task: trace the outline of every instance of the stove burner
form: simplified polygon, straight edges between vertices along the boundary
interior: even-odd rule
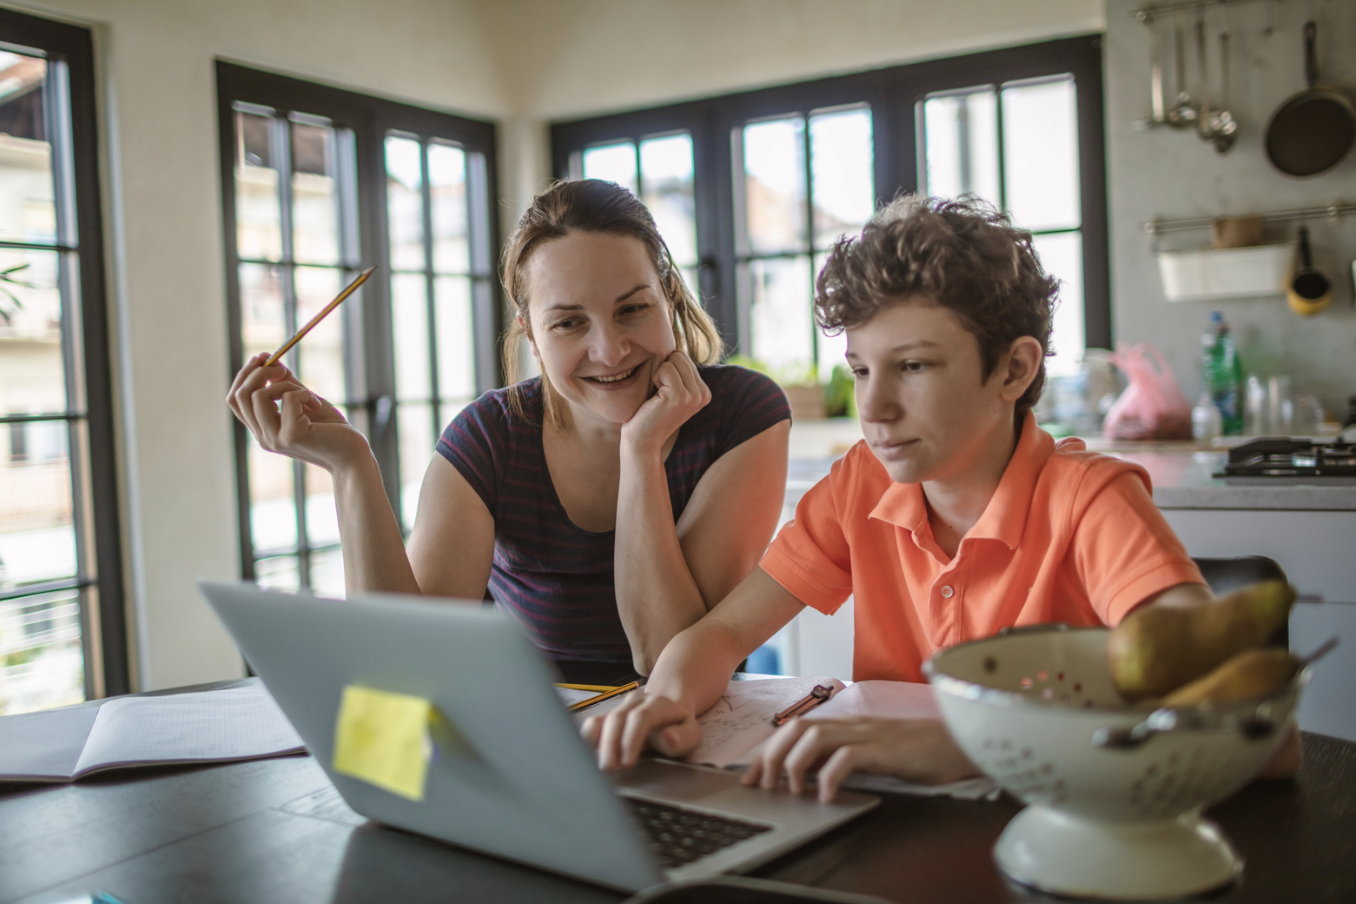
[[[1223,470],[1213,475],[1218,478],[1229,477],[1356,477],[1356,446],[1339,439],[1331,443],[1316,443],[1309,440],[1284,437],[1268,437],[1252,441],[1230,449]]]

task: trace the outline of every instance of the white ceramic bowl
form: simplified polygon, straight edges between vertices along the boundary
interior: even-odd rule
[[[1011,629],[993,637],[937,652],[924,666],[951,734],[973,762],[1011,794],[1030,805],[1009,823],[994,850],[1000,869],[1020,883],[1060,895],[1120,899],[1168,899],[1196,895],[1232,882],[1242,870],[1241,860],[1215,825],[1201,818],[1200,811],[1242,787],[1272,759],[1286,735],[1307,671],[1270,698],[1223,706],[1208,705],[1151,711],[1132,708],[1122,701],[1111,681],[1104,648],[1109,629],[1052,625]]]

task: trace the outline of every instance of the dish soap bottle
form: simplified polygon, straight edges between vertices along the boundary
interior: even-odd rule
[[[1243,428],[1242,408],[1240,401],[1242,370],[1236,347],[1221,312],[1216,311],[1211,314],[1211,331],[1202,336],[1203,372],[1203,387],[1219,412],[1221,424],[1221,432],[1225,435],[1241,435]]]

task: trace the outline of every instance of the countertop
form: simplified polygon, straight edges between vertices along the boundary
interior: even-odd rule
[[[1120,457],[1143,467],[1150,476],[1155,502],[1163,509],[1208,509],[1342,511],[1356,511],[1356,479],[1331,478],[1306,482],[1300,478],[1214,478],[1227,459],[1227,449],[1210,444],[1187,442],[1157,442],[1135,443],[1092,437],[1085,440],[1089,449]],[[826,475],[832,462],[862,437],[860,425],[855,419],[839,418],[813,421],[804,419],[793,424],[791,433],[787,504],[791,508],[809,487]]]

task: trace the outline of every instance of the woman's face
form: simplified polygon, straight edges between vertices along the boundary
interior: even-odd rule
[[[528,263],[529,324],[524,324],[533,352],[556,394],[568,405],[573,420],[620,425],[628,421],[653,392],[653,374],[676,348],[668,301],[661,288],[659,276],[643,243],[634,237],[578,231],[539,246]]]

